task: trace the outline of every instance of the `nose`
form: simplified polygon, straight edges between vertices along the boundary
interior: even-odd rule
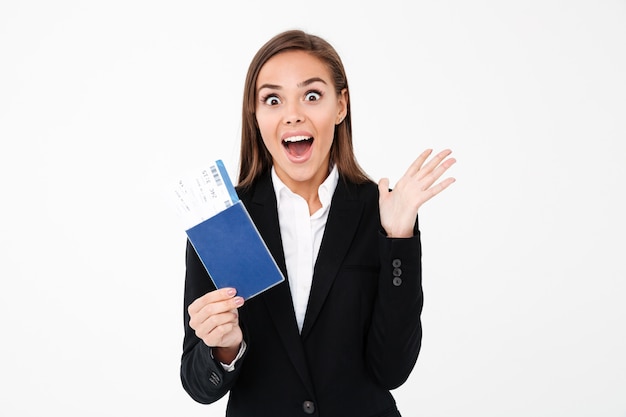
[[[286,124],[290,125],[293,124],[297,124],[301,122],[303,120],[299,118],[289,119],[290,118],[286,119]]]
[[[297,102],[289,105],[285,106],[284,122],[288,125],[298,124],[304,121],[304,116]]]

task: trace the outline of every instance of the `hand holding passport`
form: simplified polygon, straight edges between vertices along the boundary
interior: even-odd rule
[[[239,199],[222,161],[217,160],[196,171],[189,171],[177,181],[173,188],[173,200],[180,216],[188,238],[217,288],[231,287],[237,289],[237,294],[246,300],[284,281],[284,277],[276,264],[243,204]]]

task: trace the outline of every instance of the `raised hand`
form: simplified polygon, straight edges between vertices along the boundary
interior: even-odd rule
[[[429,161],[425,163],[428,158],[432,153],[432,148],[423,152],[409,167],[392,191],[389,191],[389,178],[382,178],[379,182],[379,208],[382,226],[389,237],[408,237],[412,236],[418,210],[424,203],[441,192],[455,181],[451,176],[436,184],[434,183],[457,161],[453,158],[447,158],[451,153],[450,149],[441,151]]]

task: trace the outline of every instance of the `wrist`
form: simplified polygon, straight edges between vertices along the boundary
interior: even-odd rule
[[[240,344],[232,347],[213,347],[212,350],[213,357],[217,360],[222,363],[226,363],[227,364],[233,362],[237,355],[240,349]]]

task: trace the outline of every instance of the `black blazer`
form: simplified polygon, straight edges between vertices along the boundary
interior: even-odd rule
[[[181,365],[181,379],[184,388],[193,399],[201,403],[213,403],[230,391],[226,415],[230,417],[290,417],[311,415],[325,417],[383,417],[400,416],[390,391],[405,382],[414,366],[420,349],[422,332],[420,317],[423,301],[421,281],[421,249],[417,221],[414,238],[390,239],[384,236],[379,219],[377,186],[372,183],[358,185],[346,182],[340,177],[332,202],[314,273],[308,306],[302,332],[298,331],[288,281],[248,300],[240,309],[240,323],[247,346],[245,354],[237,363],[234,371],[226,372],[220,364],[211,358],[210,351],[189,326],[187,307],[194,300],[215,288],[192,247],[187,243],[184,310],[185,332]],[[279,226],[275,193],[268,172],[252,188],[237,191],[283,273],[287,277]]]

